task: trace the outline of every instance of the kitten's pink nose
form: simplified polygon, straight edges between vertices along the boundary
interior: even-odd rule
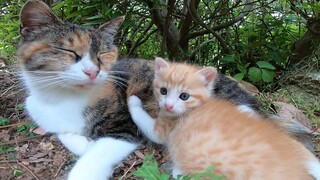
[[[171,104],[165,104],[165,107],[167,111],[171,111],[173,109],[173,105]]]
[[[84,70],[83,72],[88,76],[90,80],[92,80],[96,78],[99,72],[100,71],[92,70]]]

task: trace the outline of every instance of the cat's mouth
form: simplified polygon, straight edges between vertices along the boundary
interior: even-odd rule
[[[95,87],[95,83],[92,81],[90,81],[84,84],[80,84],[76,85],[75,86],[82,89],[91,89],[94,85]]]

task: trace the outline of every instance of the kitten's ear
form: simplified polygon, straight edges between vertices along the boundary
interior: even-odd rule
[[[109,38],[111,34],[111,36],[115,36],[118,31],[120,26],[123,22],[125,20],[125,16],[122,16],[115,18],[106,23],[102,25],[98,28],[98,31],[103,33],[104,34],[108,34]]]
[[[160,69],[163,69],[169,67],[169,65],[163,58],[157,57],[155,59],[155,71],[156,73],[159,72]]]
[[[198,72],[203,78],[206,83],[206,85],[209,85],[211,87],[213,83],[217,76],[217,72],[216,68],[212,67],[206,67],[198,71]]]
[[[49,7],[48,5],[41,1],[35,0],[29,0],[23,7],[20,13],[20,22],[21,20],[20,32],[22,36],[27,36],[31,33],[35,33],[42,29],[47,28],[55,24],[63,24],[63,20],[62,22],[53,12]]]

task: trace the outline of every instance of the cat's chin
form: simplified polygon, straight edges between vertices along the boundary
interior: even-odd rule
[[[74,88],[76,90],[84,91],[93,89],[96,85],[96,83],[92,82],[87,82],[89,83],[75,85]]]
[[[162,114],[159,116],[170,118],[176,118],[180,115],[174,112],[171,112],[163,110],[160,110],[159,114]]]

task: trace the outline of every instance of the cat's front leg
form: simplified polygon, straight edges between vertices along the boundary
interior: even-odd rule
[[[65,147],[73,153],[79,156],[81,156],[93,145],[94,141],[89,139],[86,137],[78,134],[72,133],[61,133],[57,134],[58,139],[60,140]]]
[[[112,175],[113,171],[113,167],[119,163],[131,153],[135,150],[138,144],[132,143],[127,141],[106,137],[107,138],[102,138],[96,141],[92,146],[77,162],[69,174],[68,180],[102,180],[109,179]]]
[[[152,141],[159,144],[164,144],[164,143],[156,134],[154,130],[155,124],[155,120],[143,109],[141,101],[137,96],[130,96],[128,99],[128,108],[132,118],[135,123],[145,136],[149,138]]]

